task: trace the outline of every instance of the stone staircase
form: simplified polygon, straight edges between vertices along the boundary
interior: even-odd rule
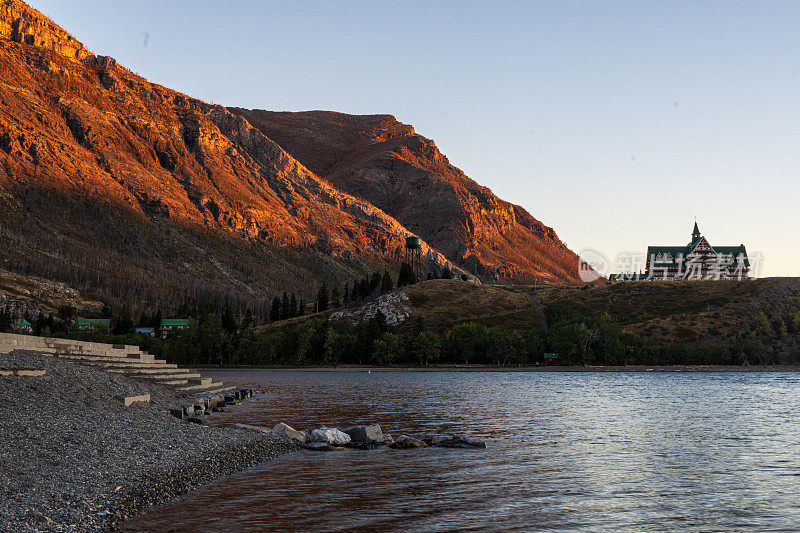
[[[120,373],[132,378],[154,382],[167,386],[177,391],[192,394],[198,393],[209,394],[224,392],[235,388],[226,386],[221,382],[215,382],[210,378],[205,378],[191,369],[177,367],[140,350],[138,346],[126,345],[116,345],[92,342],[14,334],[0,333],[0,355],[15,350],[31,350],[72,362],[95,367],[111,373]]]

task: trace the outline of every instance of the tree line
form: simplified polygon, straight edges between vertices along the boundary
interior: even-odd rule
[[[271,323],[316,312],[322,312],[332,308],[344,307],[366,301],[419,281],[411,264],[405,262],[401,264],[396,282],[388,270],[376,271],[371,275],[345,283],[341,292],[338,285],[334,285],[332,289],[323,281],[317,292],[315,301],[309,305],[303,299],[299,300],[294,292],[283,291],[282,296],[275,295],[271,303],[269,316]],[[427,279],[454,279],[454,274],[447,264],[440,274],[432,270],[427,273]],[[462,275],[463,280],[468,279],[466,275]]]

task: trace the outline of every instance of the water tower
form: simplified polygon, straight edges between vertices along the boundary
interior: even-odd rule
[[[415,275],[417,281],[421,280],[421,239],[415,236],[406,237],[406,246],[405,261],[410,264]]]

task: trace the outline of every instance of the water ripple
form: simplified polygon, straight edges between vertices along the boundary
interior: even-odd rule
[[[324,454],[303,451],[211,483],[126,525],[128,531],[280,531],[317,529],[333,531],[386,530],[443,531],[461,530],[558,531],[704,531],[797,530],[800,523],[800,441],[798,376],[785,373],[470,373],[217,371],[213,377],[267,391],[265,395],[213,420],[216,425],[243,423],[271,426],[282,420],[299,429],[318,423],[342,426],[379,421],[388,433],[457,432],[490,440],[488,450],[354,450]]]

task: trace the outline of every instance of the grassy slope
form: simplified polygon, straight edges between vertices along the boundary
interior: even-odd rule
[[[734,333],[743,327],[748,315],[754,292],[761,280],[708,282],[696,281],[631,283],[575,290],[568,288],[543,288],[538,291],[546,305],[566,305],[585,316],[598,317],[606,313],[629,330],[669,344],[687,342],[705,344],[727,333]]]
[[[458,281],[435,280],[418,284],[405,290],[413,307],[412,320],[421,315],[428,327],[440,331],[459,323],[470,321],[510,329],[539,328],[536,307],[542,305],[542,311],[551,306],[564,305],[587,317],[599,317],[606,313],[627,329],[667,343],[693,343],[704,344],[724,334],[739,331],[750,317],[754,295],[759,285],[770,284],[769,280],[733,282],[664,282],[624,284],[585,288],[564,286],[526,287],[475,285]]]
[[[567,306],[584,316],[600,318],[606,312],[625,329],[669,345],[697,345],[712,346],[739,333],[746,335],[755,330],[757,314],[763,311],[774,325],[791,301],[800,295],[800,278],[770,278],[758,280],[707,282],[692,281],[633,283],[593,287],[547,286],[543,287],[478,285],[455,280],[430,280],[402,289],[409,299],[412,317],[400,325],[400,330],[407,330],[413,327],[418,317],[422,318],[426,328],[442,333],[452,326],[465,322],[472,322],[509,329],[540,329],[542,312],[559,305]],[[782,340],[774,335],[783,350],[794,350],[796,342],[790,336]],[[303,317],[290,322],[295,324],[309,317]],[[280,328],[284,322],[269,327]]]
[[[429,280],[411,286],[402,290],[408,296],[412,309],[411,320],[406,321],[402,326],[409,327],[421,317],[426,327],[437,332],[443,332],[454,325],[466,322],[472,322],[511,329],[527,329],[536,326],[536,310],[533,300],[525,292],[510,290],[508,286],[480,285],[454,280]]]

